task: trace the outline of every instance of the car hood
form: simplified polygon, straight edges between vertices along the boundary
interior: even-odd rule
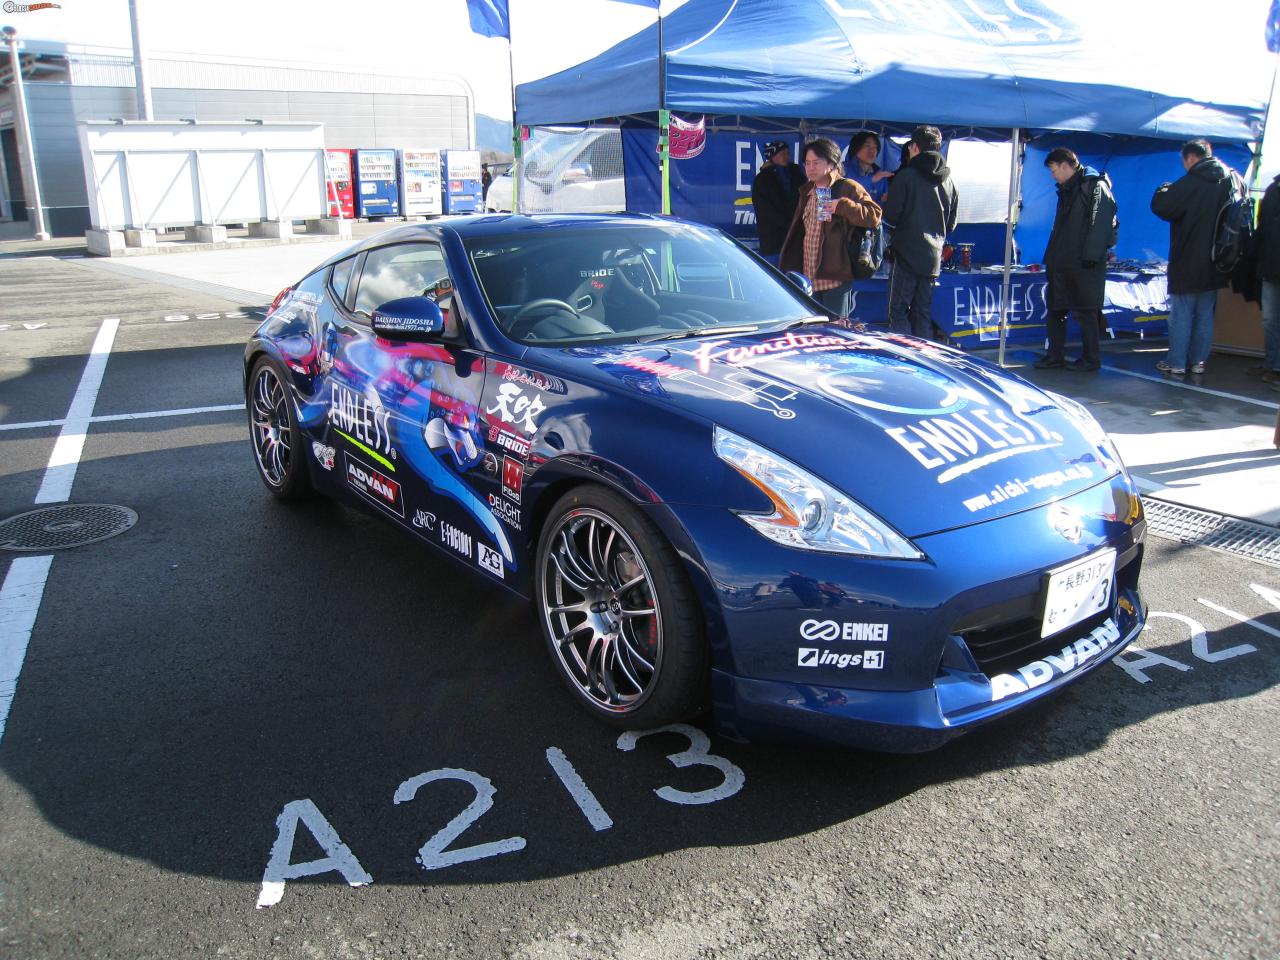
[[[836,326],[811,326],[782,332],[706,337],[660,343],[569,348],[557,351],[569,374],[641,393],[715,423],[780,454],[853,497],[908,536],[918,536],[1005,516],[1071,495],[1114,474],[1120,467],[1100,426],[1079,404],[1042,390],[985,362],[936,344],[891,334],[855,334]]]

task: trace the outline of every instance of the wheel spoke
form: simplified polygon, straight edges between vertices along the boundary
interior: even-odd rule
[[[632,588],[645,581],[646,577],[644,573],[641,573],[616,587],[614,591],[616,595],[620,596]]]
[[[592,558],[593,564],[596,568],[599,581],[607,585],[611,585],[613,579],[608,562],[608,557],[616,537],[616,530],[610,525],[607,540],[602,546],[598,537],[594,539],[599,553]]]
[[[627,651],[633,659],[637,661],[651,674],[654,672],[655,668],[654,664],[650,662],[637,650],[632,642],[631,638],[627,637],[625,632],[621,632],[620,635]]]
[[[551,555],[551,559],[562,580],[574,591],[585,597],[590,587],[590,579],[580,576],[576,570],[571,571],[568,567],[572,565],[559,551]]]
[[[618,643],[613,643],[611,647],[614,662],[619,670],[631,685],[637,694],[643,692],[644,686],[632,671],[627,663],[627,659]]]
[[[572,569],[578,580],[590,588],[595,584],[597,579],[589,564],[578,548],[575,536],[567,531],[563,531],[562,536],[564,546],[562,557]]]
[[[586,613],[588,606],[584,601],[579,603],[559,605],[549,608],[550,612],[557,615],[572,612]]]
[[[654,615],[656,611],[652,605],[646,608],[633,608],[623,607],[620,611],[620,615],[628,618]]]
[[[605,581],[604,573],[598,564],[597,557],[598,544],[597,539],[598,522],[592,517],[588,522],[588,528],[587,547],[585,561],[589,565],[593,580],[600,583]]]

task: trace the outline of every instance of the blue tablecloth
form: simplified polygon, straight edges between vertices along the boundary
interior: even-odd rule
[[[972,348],[998,343],[1002,272],[976,271],[969,273],[944,273],[939,279],[933,301],[933,319],[955,347]],[[1108,272],[1104,317],[1112,333],[1123,331],[1156,336],[1167,336],[1168,299],[1166,275],[1118,271]],[[1008,342],[1039,343],[1046,338],[1046,275],[1042,272],[1016,271],[1011,274]],[[878,277],[856,283],[853,318],[869,324],[885,324],[887,313],[887,278]],[[1068,339],[1079,339],[1073,321],[1068,324]]]

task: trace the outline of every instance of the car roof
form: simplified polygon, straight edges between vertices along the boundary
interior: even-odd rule
[[[321,269],[360,252],[389,244],[438,239],[443,231],[449,231],[464,240],[480,237],[509,234],[513,232],[551,230],[565,226],[588,227],[644,226],[656,223],[686,223],[675,218],[639,213],[619,214],[554,214],[532,215],[495,214],[442,217],[420,223],[409,224],[373,235],[331,257],[316,269]]]

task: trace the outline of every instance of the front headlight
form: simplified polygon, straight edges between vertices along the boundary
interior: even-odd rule
[[[714,449],[718,456],[737,470],[770,498],[775,510],[769,514],[737,512],[742,519],[763,535],[783,545],[800,549],[897,559],[920,559],[924,555],[898,533],[849,497],[780,456],[717,425],[714,431]]]

